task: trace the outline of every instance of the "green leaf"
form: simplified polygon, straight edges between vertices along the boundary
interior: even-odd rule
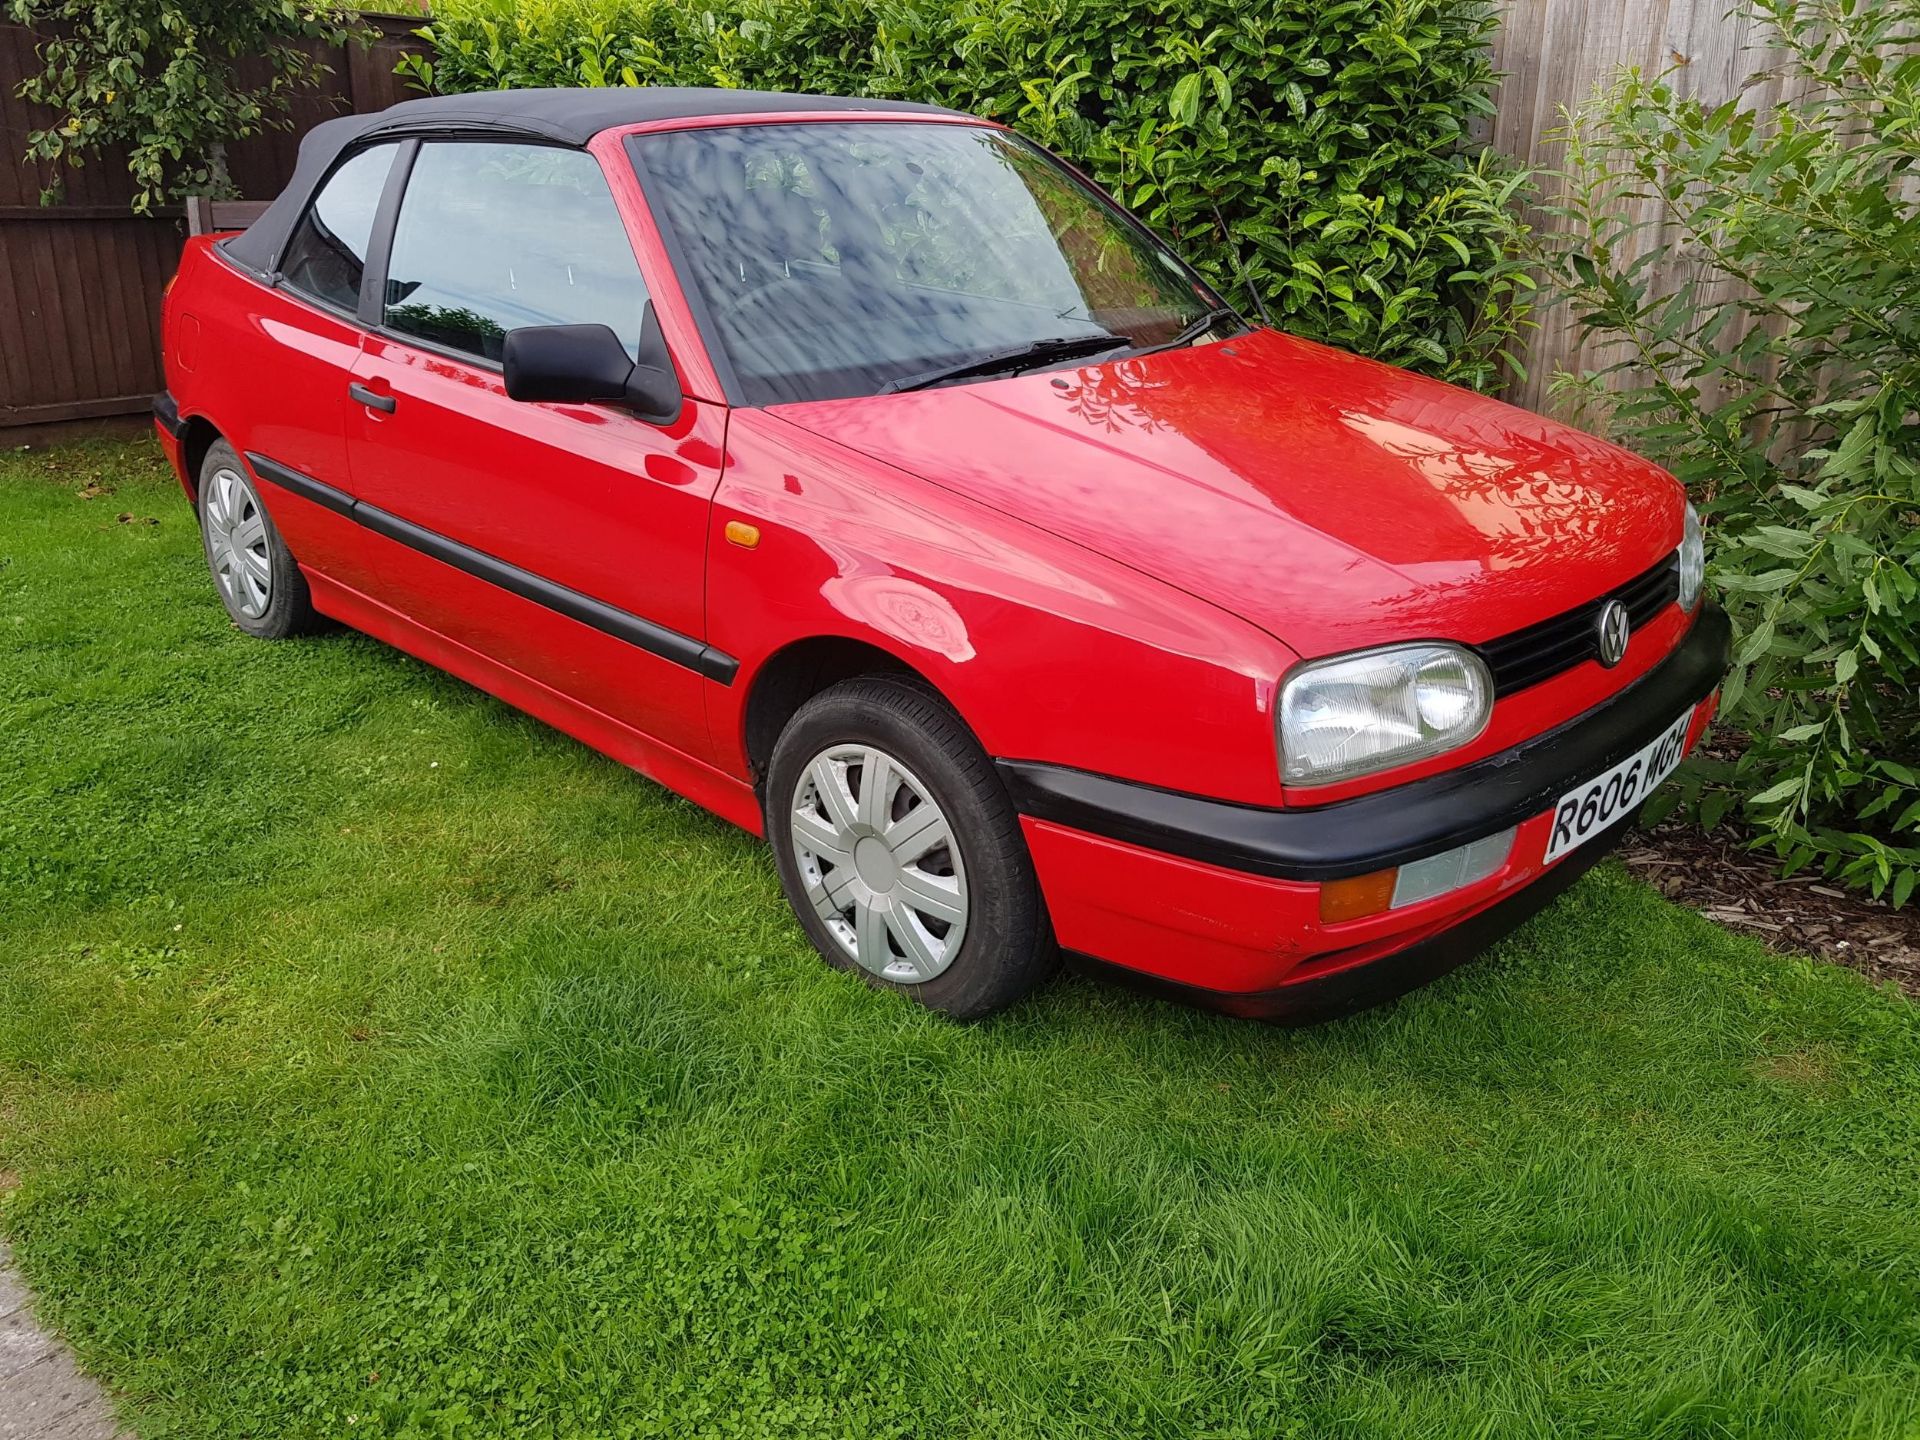
[[[1780,781],[1752,797],[1750,803],[1758,808],[1777,803],[1799,793],[1803,787],[1804,782],[1801,777],[1795,776]]]
[[[1198,73],[1189,73],[1181,78],[1174,86],[1169,103],[1169,113],[1175,122],[1182,125],[1191,125],[1197,117],[1199,96],[1203,77]]]

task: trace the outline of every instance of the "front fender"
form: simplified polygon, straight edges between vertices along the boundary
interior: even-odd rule
[[[709,521],[707,641],[742,661],[734,684],[708,690],[716,759],[746,776],[745,710],[756,677],[769,659],[792,644],[820,635],[861,641],[894,656],[937,686],[996,758],[1044,761],[1172,789],[1253,804],[1281,804],[1272,715],[1277,678],[1298,658],[1272,636],[1216,607],[1054,535],[940,489],[761,411],[739,411],[729,425],[727,465]],[[745,522],[759,531],[751,549],[727,537],[728,522]]]

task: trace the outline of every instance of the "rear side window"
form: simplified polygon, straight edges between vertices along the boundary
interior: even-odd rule
[[[340,165],[324,183],[291,236],[279,267],[283,281],[291,288],[330,305],[350,312],[356,310],[375,214],[398,145],[387,142],[358,153]]]
[[[467,142],[429,142],[417,154],[396,224],[388,270],[384,322],[388,329],[489,360],[500,359],[506,332],[521,326],[568,323],[605,323],[636,356],[646,292],[625,227],[597,160],[585,152],[545,146]]]

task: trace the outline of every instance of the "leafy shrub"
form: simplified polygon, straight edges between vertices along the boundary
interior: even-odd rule
[[[1789,101],[1766,110],[1683,98],[1668,81],[1630,72],[1573,125],[1559,276],[1587,332],[1619,345],[1620,361],[1574,383],[1623,385],[1609,400],[1613,426],[1628,442],[1665,460],[1704,504],[1718,580],[1741,634],[1724,708],[1748,742],[1737,761],[1701,771],[1696,793],[1709,824],[1740,800],[1791,868],[1811,862],[1904,904],[1920,873],[1920,206],[1920,0],[1758,0]],[[1647,225],[1666,225],[1663,242],[1642,247]]]
[[[1156,0],[1128,6],[1084,0],[540,0],[443,0],[425,31],[437,55],[404,65],[423,88],[443,92],[536,85],[687,84],[858,94],[932,102],[1003,120],[1072,159],[1120,196],[1237,301],[1252,283],[1281,322],[1306,335],[1485,389],[1497,381],[1526,315],[1531,285],[1516,254],[1522,231],[1514,203],[1525,179],[1468,141],[1468,123],[1490,109],[1489,5],[1479,0],[1282,0],[1251,8],[1221,0]]]
[[[199,191],[234,194],[225,153],[226,142],[288,125],[290,100],[327,68],[313,54],[314,46],[338,47],[363,36],[364,29],[346,7],[331,0],[281,0],[277,3],[190,0],[3,0],[0,16],[41,31],[37,57],[43,68],[18,86],[19,97],[55,109],[59,123],[28,133],[27,158],[80,166],[88,155],[121,145],[136,188],[135,209],[145,213],[157,200]]]

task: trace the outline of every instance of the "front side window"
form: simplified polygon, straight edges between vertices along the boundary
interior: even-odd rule
[[[390,141],[357,153],[337,167],[322,186],[290,237],[279,266],[283,282],[297,291],[350,313],[358,308],[362,277],[377,209],[398,146]]]
[[[635,355],[647,294],[625,227],[597,161],[585,152],[540,145],[429,141],[421,146],[407,183],[392,241],[383,322],[391,330],[485,359],[499,361],[507,332],[525,325],[607,323]]]
[[[1170,342],[1219,306],[1172,254],[1044,152],[1007,133],[981,127],[915,122],[810,122],[686,130],[642,137],[632,142],[653,204],[678,246],[688,283],[703,301],[712,342],[727,356],[747,404],[842,397],[904,387],[931,373],[1033,343],[1078,342],[1084,354],[1110,336],[1114,352]]]

